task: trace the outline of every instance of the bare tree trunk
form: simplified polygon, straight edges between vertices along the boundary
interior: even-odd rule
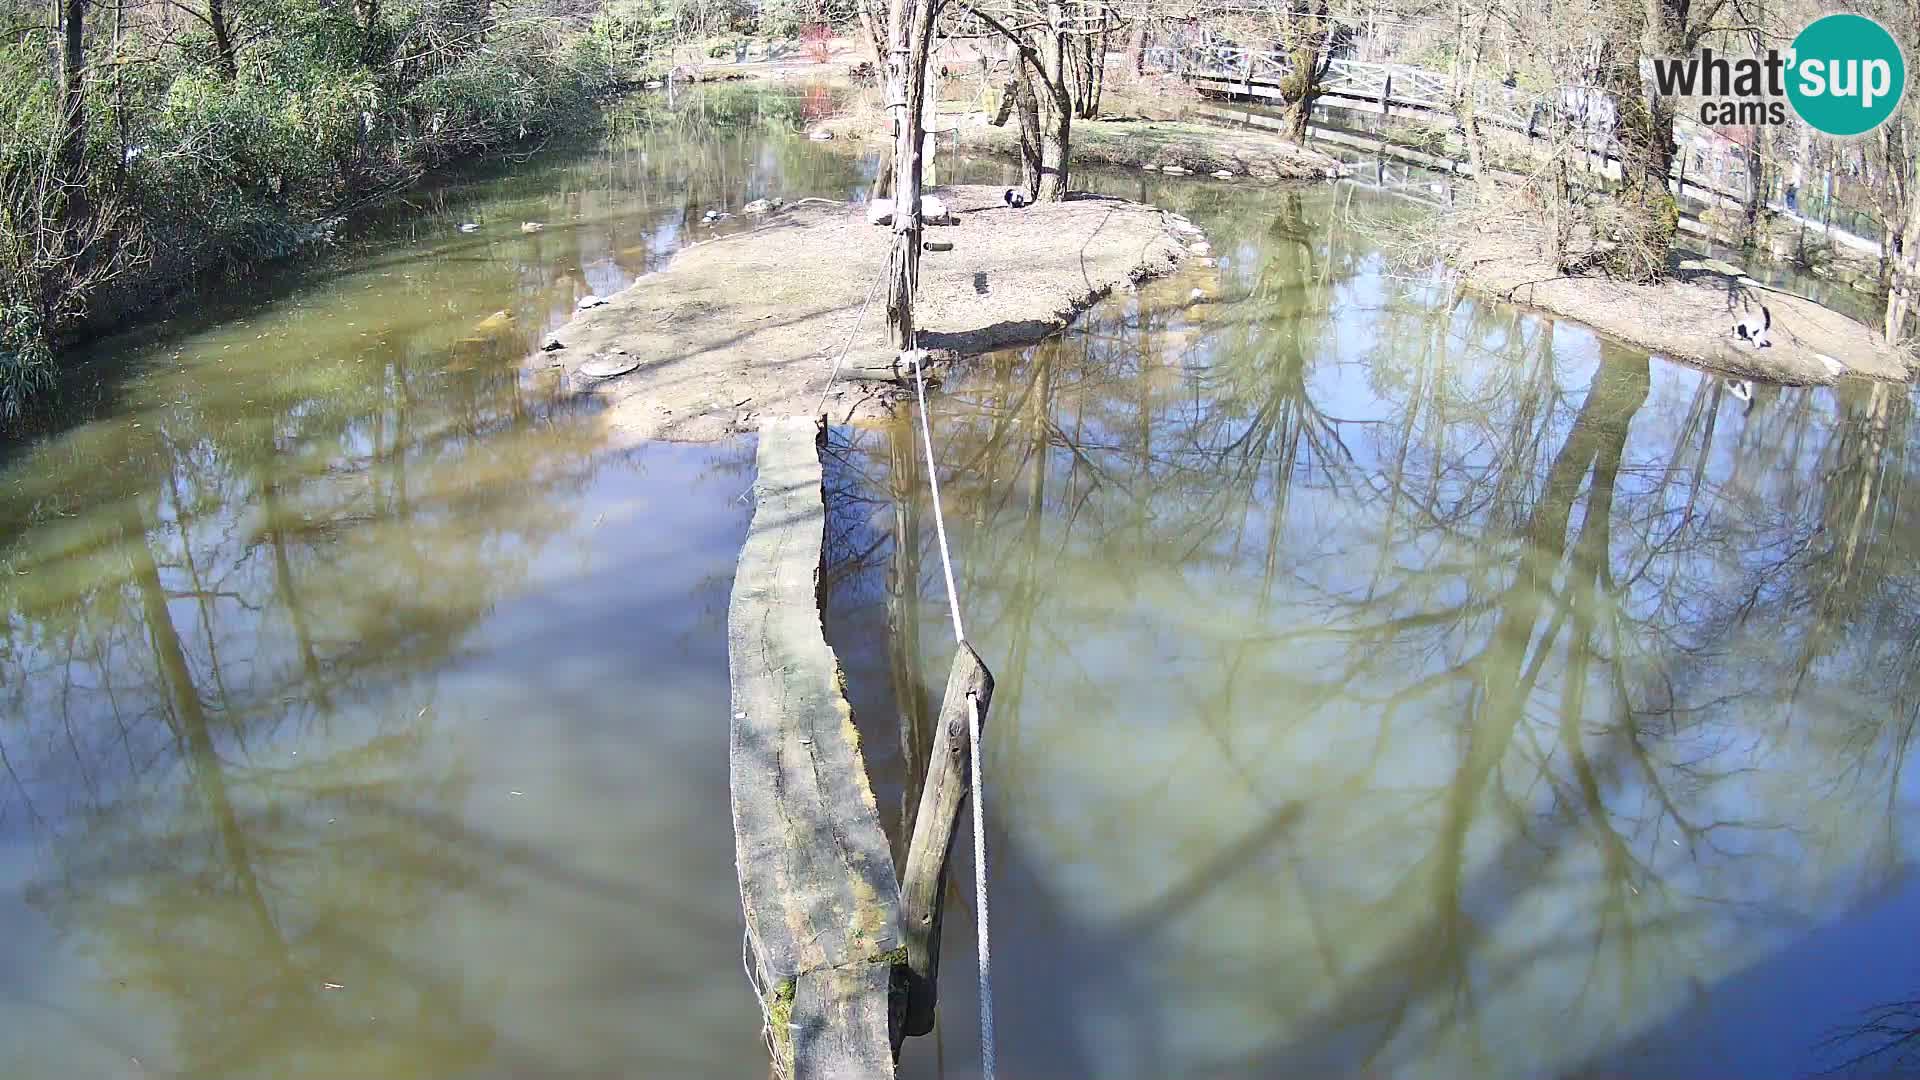
[[[875,17],[875,12],[869,4],[862,2],[858,12],[859,19],[873,53],[876,72],[881,80],[882,91],[890,102],[896,89],[893,69],[889,62],[886,40]],[[889,151],[882,151],[872,189],[872,198],[897,198],[894,154]],[[897,141],[899,117],[899,111],[888,109],[889,120],[896,125],[894,133]]]
[[[1029,198],[1037,198],[1042,174],[1042,158],[1040,108],[1031,68],[1017,48],[1013,53],[1016,74],[1013,84],[1013,103],[1019,117],[1023,182]]]
[[[1633,281],[1654,281],[1665,275],[1670,251],[1678,225],[1678,206],[1667,185],[1675,153],[1672,99],[1662,97],[1649,98],[1642,85],[1638,66],[1647,25],[1636,4],[1630,2],[1622,9],[1630,15],[1628,29],[1603,46],[1604,55],[1600,70],[1602,88],[1611,93],[1616,109],[1614,140],[1621,163],[1621,182],[1613,201],[1622,212],[1616,246],[1609,261],[1614,273]]]
[[[1568,149],[1561,139],[1557,138],[1549,167],[1552,171],[1552,181],[1550,193],[1549,230],[1547,255],[1556,269],[1564,274],[1570,269],[1569,241],[1571,232],[1570,219],[1572,196],[1567,157]]]
[[[1113,23],[1113,15],[1111,9],[1103,7],[1101,15],[1102,22],[1099,32],[1088,39],[1091,64],[1091,74],[1086,97],[1079,102],[1079,117],[1085,119],[1093,119],[1098,117],[1104,89],[1105,65]]]
[[[912,306],[917,285],[922,226],[920,211],[924,132],[923,109],[934,0],[893,1],[891,16],[892,46],[889,67],[889,111],[895,113],[895,173],[894,242],[889,264],[888,313],[895,348],[906,350],[916,347],[916,335]]]
[[[362,58],[370,63],[379,61],[384,50],[380,28],[382,20],[382,13],[379,0],[354,0],[354,10],[362,31]]]
[[[1903,229],[1897,235],[1897,253],[1891,260],[1893,273],[1883,331],[1889,343],[1899,342],[1906,337],[1906,325],[1915,308],[1916,293],[1920,291],[1920,199],[1909,189],[1907,218]]]
[[[1136,77],[1142,75],[1144,70],[1144,52],[1148,21],[1146,17],[1141,16],[1136,18],[1133,28],[1129,36],[1126,54],[1127,70]]]
[[[1069,66],[1067,41],[1070,35],[1061,0],[1048,0],[1046,7],[1047,26],[1014,31],[979,9],[969,6],[968,10],[1008,41],[1015,58],[1017,108],[1022,120],[1023,164],[1038,160],[1038,177],[1029,176],[1035,200],[1063,201],[1069,188],[1069,152],[1074,111],[1073,74]],[[1029,147],[1030,138],[1038,143],[1036,156]],[[1044,89],[1044,95],[1032,86],[1036,78]],[[1037,107],[1028,101],[1037,100]]]
[[[230,83],[237,79],[237,54],[232,38],[224,0],[207,0],[208,20],[214,39],[217,69],[224,80]]]
[[[875,11],[863,2],[858,11],[858,18],[872,52],[875,71],[884,77],[888,65],[886,41],[875,16]]]
[[[1311,17],[1302,21],[1299,31],[1300,36],[1290,57],[1292,69],[1283,82],[1282,93],[1287,103],[1286,127],[1289,137],[1296,141],[1305,141],[1325,62],[1325,54],[1329,41],[1331,25],[1328,19],[1329,6],[1327,0],[1315,0]]]
[[[1040,178],[1035,200],[1063,201],[1067,196],[1069,180],[1069,149],[1074,108],[1066,63],[1066,32],[1064,7],[1060,0],[1048,0],[1046,8],[1049,25],[1041,53],[1042,65],[1041,76],[1048,95],[1042,104],[1044,124],[1041,131]]]
[[[86,216],[87,209],[85,80],[86,76],[84,29],[88,0],[62,0],[60,11],[62,28],[59,181],[63,188],[65,216],[70,223]]]
[[[1771,126],[1761,125],[1752,129],[1751,141],[1746,147],[1746,168],[1748,180],[1739,239],[1741,248],[1752,248],[1760,239],[1761,213],[1765,206],[1767,186],[1765,174],[1765,157],[1772,147]],[[1756,28],[1750,35],[1750,43],[1757,56],[1764,51],[1767,42]],[[1754,20],[1757,25],[1765,21],[1766,7],[1765,0],[1760,1]],[[1676,196],[1684,196],[1684,184],[1676,189]]]
[[[1764,165],[1770,128],[1763,125],[1753,129],[1751,142],[1744,150],[1748,180],[1747,191],[1743,206],[1742,222],[1738,239],[1741,248],[1752,248],[1760,238],[1761,212],[1765,203],[1767,184]]]
[[[1474,173],[1476,188],[1483,200],[1490,203],[1494,196],[1494,181],[1484,162],[1482,136],[1479,119],[1477,89],[1480,64],[1491,10],[1483,7],[1477,17],[1464,15],[1464,2],[1455,6],[1464,20],[1459,25],[1463,38],[1471,43],[1467,51],[1467,65],[1455,82],[1455,115],[1461,126],[1469,163]]]

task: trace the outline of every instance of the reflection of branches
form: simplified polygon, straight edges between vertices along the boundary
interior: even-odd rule
[[[1821,1075],[1853,1074],[1870,1065],[1883,1072],[1898,1072],[1920,1063],[1920,999],[1876,1006],[1868,1010],[1857,1024],[1829,1035],[1821,1044],[1821,1050],[1849,1055],[1826,1071]]]
[[[1073,948],[1163,951],[1232,1022],[1225,1046],[1163,1072],[1263,1074],[1366,1059],[1383,1068],[1452,1052],[1484,1065],[1480,1024],[1583,1012],[1631,1027],[1831,911],[1840,891],[1808,884],[1809,867],[1896,860],[1897,778],[1920,713],[1914,557],[1902,492],[1910,424],[1900,396],[1859,395],[1825,418],[1817,395],[1783,392],[1736,410],[1715,380],[1665,365],[1503,307],[1446,292],[1387,289],[1367,265],[1278,197],[1266,206],[1281,235],[1236,220],[1215,232],[1263,238],[1224,248],[1232,306],[1156,306],[1150,292],[1106,304],[1062,340],[988,359],[991,375],[945,399],[934,417],[950,522],[959,522],[969,626],[1003,667],[992,762],[1022,846],[1051,886],[1104,915]],[[1540,1048],[1539,1072],[1600,1053],[1592,1040]],[[1272,970],[1320,972],[1302,987],[1273,988]],[[1284,841],[1261,824],[1298,805]],[[1782,775],[1827,777],[1826,792],[1779,782]],[[1113,925],[1148,944],[1114,945],[1101,935]],[[1863,832],[1859,812],[1888,823]]]

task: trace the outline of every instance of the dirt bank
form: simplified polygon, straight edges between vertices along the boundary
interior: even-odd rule
[[[874,291],[838,381],[820,404],[832,368],[885,264],[892,230],[867,224],[863,209],[809,202],[769,218],[756,227],[688,247],[662,272],[648,276],[558,330],[559,348],[529,361],[608,403],[606,420],[616,440],[704,440],[755,427],[759,416],[830,414],[835,424],[890,416],[900,397],[884,329],[884,284]],[[1183,220],[1146,205],[1093,196],[1014,210],[1001,205],[999,188],[951,187],[937,192],[956,212],[957,225],[927,228],[927,241],[952,243],[952,250],[923,252],[917,317],[923,344],[941,362],[1039,339],[1065,326],[1080,311],[1113,289],[1176,269],[1197,237]],[[635,362],[626,374],[596,380],[590,373]]]
[[[1231,130],[1202,123],[1125,117],[1078,121],[1072,127],[1071,157],[1075,166],[1102,165],[1161,170],[1170,167],[1204,177],[1221,171],[1235,178],[1263,181],[1314,181],[1338,178],[1344,166],[1331,156],[1273,135],[1251,130]],[[936,124],[943,129],[956,129],[960,148],[1010,155],[1019,154],[1019,133],[1016,121],[997,128],[986,122],[985,113],[942,114]],[[865,109],[826,121],[821,127],[840,138],[879,144],[888,140],[886,120],[878,110]]]
[[[1824,384],[1848,374],[1902,382],[1910,377],[1909,360],[1870,327],[1811,301],[1734,274],[1723,264],[1682,258],[1671,281],[1642,286],[1595,276],[1560,276],[1528,238],[1482,234],[1460,241],[1448,257],[1470,287],[1572,319],[1645,349],[1721,373],[1797,385]],[[1758,350],[1734,337],[1732,326],[1742,313],[1757,313],[1762,303],[1772,312],[1772,347]]]

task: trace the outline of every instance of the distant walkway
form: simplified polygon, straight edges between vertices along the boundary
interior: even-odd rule
[[[1513,87],[1476,81],[1471,88],[1476,116],[1488,126],[1536,143],[1556,113],[1580,135],[1599,164],[1592,171],[1617,180],[1621,165],[1610,135],[1617,114],[1611,95],[1596,87],[1565,87],[1556,96],[1535,94]],[[1453,111],[1456,94],[1453,78],[1444,73],[1406,65],[1332,59],[1317,89],[1318,103],[1325,108],[1387,117],[1401,115],[1457,126]],[[1280,86],[1292,69],[1285,53],[1225,43],[1186,43],[1148,48],[1145,55],[1150,66],[1177,75],[1209,95],[1279,102],[1285,99]],[[1688,117],[1678,117],[1674,126],[1679,149],[1670,183],[1676,195],[1737,207],[1746,205],[1750,183],[1743,147]],[[1777,202],[1769,202],[1769,209],[1850,248],[1879,257],[1880,242],[1806,217]]]

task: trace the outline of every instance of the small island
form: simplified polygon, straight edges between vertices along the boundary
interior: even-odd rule
[[[897,351],[886,340],[884,274],[894,232],[869,222],[866,208],[809,201],[772,211],[737,231],[687,247],[664,269],[577,316],[529,361],[606,402],[605,423],[616,441],[659,439],[699,441],[757,428],[760,416],[828,414],[835,424],[888,417],[907,385],[897,378]],[[952,224],[926,225],[917,310],[921,343],[932,364],[1039,340],[1067,325],[1078,313],[1112,291],[1170,273],[1202,252],[1199,230],[1183,218],[1140,203],[1091,195],[1010,208],[1000,188],[960,186],[936,189]]]

